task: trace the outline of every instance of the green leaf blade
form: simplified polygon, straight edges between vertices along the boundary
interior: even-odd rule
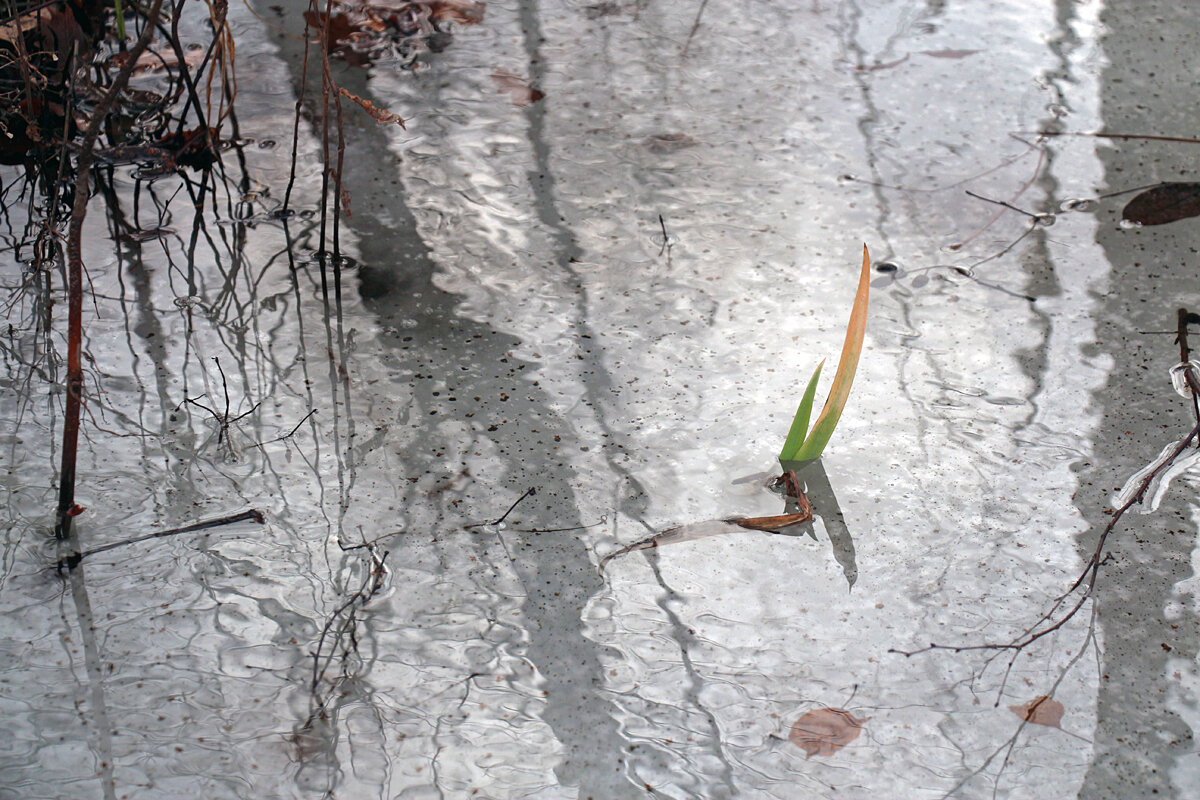
[[[790,460],[806,461],[818,458],[832,436],[848,399],[861,353],[866,328],[870,282],[870,263],[869,252],[864,244],[860,278],[841,355],[828,398],[809,435]]]
[[[803,445],[808,431],[810,416],[820,375],[825,362],[823,359],[816,368],[806,388],[779,456],[780,461],[796,460],[795,455]]]

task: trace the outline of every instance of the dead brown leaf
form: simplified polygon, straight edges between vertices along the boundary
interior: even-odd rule
[[[975,49],[944,49],[940,50],[933,50],[921,51],[921,54],[937,58],[950,59],[960,59],[977,53],[982,51]]]
[[[435,0],[429,4],[431,19],[454,22],[465,25],[480,24],[484,18],[485,2],[474,2],[470,0]]]
[[[1122,213],[1123,220],[1145,226],[1160,225],[1200,215],[1200,183],[1190,182],[1164,182],[1142,192],[1133,198],[1125,207]]]
[[[1040,696],[1021,705],[1009,705],[1010,710],[1026,721],[1036,724],[1060,729],[1060,723],[1065,711],[1063,704],[1048,696]]]
[[[813,755],[831,756],[858,738],[863,724],[872,718],[858,719],[849,712],[842,709],[824,707],[807,712],[794,723],[789,734],[789,740],[805,751],[810,759]]]
[[[643,142],[650,151],[659,154],[672,153],[687,148],[695,146],[698,142],[693,138],[681,132],[671,132],[652,135],[646,138]]]
[[[873,65],[859,65],[854,68],[860,72],[869,72],[885,70],[901,65],[909,59],[910,54],[906,54],[902,58],[886,63],[877,63]]]
[[[138,57],[134,67],[134,76],[141,76],[161,70],[177,67],[180,62],[175,51],[164,48],[160,50],[147,49]],[[203,63],[205,55],[205,48],[197,47],[184,50],[184,63],[189,67],[196,67]],[[122,53],[112,59],[113,64],[122,63]]]
[[[747,518],[731,518],[726,521],[748,529],[777,533],[779,529],[807,522],[813,519],[811,508],[798,513],[770,516]]]
[[[496,70],[491,76],[499,91],[508,93],[512,101],[517,107],[524,108],[544,98],[545,94],[540,90],[530,87],[527,80],[505,70]]]
[[[87,47],[87,38],[75,17],[65,6],[55,3],[12,18],[0,26],[0,40],[20,52],[22,43],[30,53],[51,54],[53,62],[64,63],[76,44],[82,49]]]
[[[339,87],[339,92],[344,96],[361,107],[367,113],[378,122],[382,124],[398,124],[401,128],[405,128],[404,120],[399,115],[389,112],[374,105],[371,101],[356,95],[343,88]]]

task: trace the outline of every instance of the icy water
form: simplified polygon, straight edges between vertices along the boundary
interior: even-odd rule
[[[216,211],[192,218],[186,181],[173,175],[135,189],[132,167],[116,173],[117,198],[96,197],[87,221],[87,395],[76,524],[85,549],[256,508],[266,519],[116,546],[58,576],[52,534],[62,397],[61,337],[40,334],[18,264],[10,263],[3,403],[7,524],[3,538],[0,798],[787,798],[1179,798],[1200,795],[1195,484],[1179,478],[1153,515],[1129,514],[1115,532],[1093,604],[1012,662],[1008,653],[894,650],[1009,642],[1037,620],[1084,568],[1118,487],[1193,423],[1170,383],[1176,308],[1200,306],[1195,219],[1139,230],[1118,225],[1126,198],[1099,196],[1189,175],[1195,144],[1038,135],[1039,130],[1193,135],[1196,20],[1184,3],[488,2],[482,25],[453,27],[453,41],[409,71],[385,57],[368,69],[334,63],[338,83],[408,122],[382,127],[347,102],[341,277],[317,255],[321,152],[311,115],[301,124],[293,220],[272,220],[288,180],[292,113],[303,84],[300,2],[229,7],[238,47],[240,159],[230,153]],[[864,242],[875,260],[868,334],[850,404],[822,461],[802,473],[818,519],[789,537],[708,523],[709,536],[600,559],[673,526],[782,512],[783,498],[765,488],[806,378],[827,357],[822,397],[840,351]],[[800,719],[822,721],[811,753],[788,736]],[[1019,711],[1043,695],[1061,704],[1061,719]]]

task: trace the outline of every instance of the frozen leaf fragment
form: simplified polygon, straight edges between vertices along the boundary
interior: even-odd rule
[[[810,507],[806,510],[796,513],[771,516],[747,518],[741,517],[724,520],[744,528],[773,533],[778,533],[780,529],[808,522],[814,518]]]
[[[436,20],[450,21],[465,25],[473,25],[481,23],[484,17],[486,4],[482,2],[475,2],[471,0],[437,0],[429,3],[431,17]]]
[[[530,87],[526,80],[510,72],[503,70],[496,70],[491,76],[499,91],[508,94],[514,105],[521,108],[526,107],[544,98],[545,94],[540,90]]]
[[[642,142],[650,151],[656,154],[667,154],[695,146],[698,142],[693,138],[681,132],[668,132],[649,136]]]
[[[343,88],[339,87],[340,94],[344,96],[361,107],[364,111],[381,124],[396,124],[405,129],[404,121],[399,115],[389,112],[374,105],[371,101],[354,94]]]
[[[975,49],[943,49],[941,50],[932,50],[920,51],[925,55],[932,57],[946,59],[961,59],[982,51]]]
[[[1026,721],[1031,723],[1049,727],[1060,728],[1060,723],[1065,711],[1064,705],[1048,696],[1040,696],[1021,705],[1009,705],[1010,710]]]
[[[1122,220],[1135,225],[1148,226],[1165,224],[1200,215],[1200,183],[1190,182],[1164,182],[1144,191],[1133,198],[1125,207],[1122,213]]]
[[[825,707],[807,712],[794,723],[789,735],[789,741],[804,750],[809,758],[814,755],[830,756],[857,739],[863,724],[871,718],[858,719],[849,712],[842,709]]]

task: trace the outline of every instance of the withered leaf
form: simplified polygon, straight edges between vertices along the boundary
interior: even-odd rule
[[[804,750],[809,758],[816,755],[829,757],[859,737],[863,724],[872,718],[858,719],[849,712],[842,709],[824,707],[807,712],[794,723],[789,734],[789,741]]]
[[[640,550],[655,548],[661,546],[691,541],[712,536],[741,531],[737,524],[726,520],[709,520],[671,528],[619,549],[602,558],[599,567],[602,572],[609,561],[619,556]]]
[[[810,521],[814,518],[810,508],[797,513],[749,518],[731,518],[726,521],[744,528],[775,533],[780,529]]]
[[[361,107],[367,113],[378,122],[382,124],[398,124],[401,128],[405,128],[404,120],[398,115],[379,108],[369,100],[361,97],[350,92],[344,88],[339,87],[339,93]]]
[[[980,50],[974,49],[943,49],[941,50],[933,50],[921,51],[922,54],[936,58],[951,59],[960,59],[974,54],[980,52]]]
[[[1026,721],[1036,724],[1050,727],[1061,728],[1060,723],[1065,711],[1063,704],[1048,696],[1040,696],[1021,705],[1009,705],[1010,710]]]
[[[485,10],[485,3],[471,0],[434,0],[429,4],[431,17],[436,20],[443,20],[466,25],[478,24],[483,21]]]
[[[910,54],[905,54],[902,58],[886,63],[878,63],[871,65],[858,65],[855,69],[860,72],[869,72],[885,70],[898,66],[909,60]]]
[[[1146,226],[1165,224],[1200,215],[1200,183],[1190,182],[1164,182],[1142,192],[1133,198],[1124,208],[1122,214],[1122,220]]]
[[[681,132],[672,132],[652,135],[645,139],[644,143],[651,152],[658,154],[672,153],[696,145],[696,140]]]
[[[499,91],[508,93],[513,103],[518,107],[524,108],[544,98],[545,94],[540,90],[530,87],[526,80],[514,74],[504,70],[496,70],[491,76]]]

